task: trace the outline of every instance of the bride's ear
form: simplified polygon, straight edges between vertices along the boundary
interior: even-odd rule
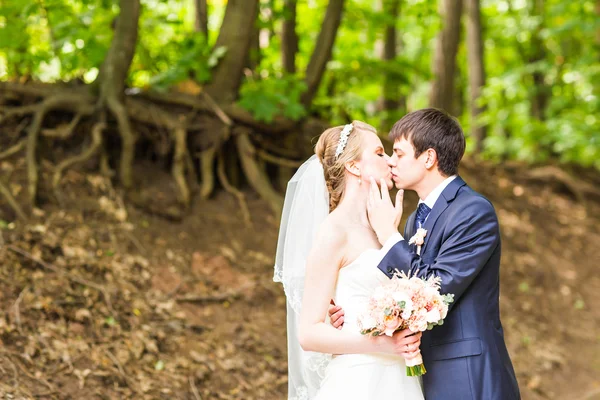
[[[360,166],[359,162],[355,161],[352,161],[345,163],[345,167],[346,171],[347,171],[353,175],[360,177],[361,175],[360,170]]]

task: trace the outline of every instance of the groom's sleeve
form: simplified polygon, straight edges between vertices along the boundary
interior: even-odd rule
[[[395,243],[383,258],[378,267],[383,272],[391,278],[396,270],[424,278],[434,275],[441,278],[441,292],[454,294],[456,302],[485,265],[500,242],[498,220],[492,205],[483,197],[473,196],[469,203],[464,205],[447,221],[445,237],[434,261],[428,264],[418,255],[410,250],[408,243],[404,240]]]
[[[386,254],[399,242],[404,240],[403,236],[399,233],[395,233],[389,238],[387,240],[383,246],[381,250],[381,254]]]

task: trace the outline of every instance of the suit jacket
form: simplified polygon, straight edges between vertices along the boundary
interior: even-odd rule
[[[395,244],[384,257],[378,266],[390,279],[395,269],[423,277],[433,274],[441,278],[442,293],[453,293],[455,297],[443,325],[423,333],[421,350],[427,372],[423,377],[425,400],[520,400],[519,389],[512,364],[505,344],[499,309],[499,274],[501,245],[498,221],[494,208],[488,200],[468,187],[462,178],[458,177],[445,188],[432,209],[423,228],[428,231],[419,256],[414,245],[408,245],[408,239],[414,235],[414,214],[409,217],[404,233],[406,239]]]

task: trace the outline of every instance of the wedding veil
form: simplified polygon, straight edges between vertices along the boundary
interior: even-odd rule
[[[320,224],[329,213],[329,198],[322,165],[317,156],[313,155],[298,170],[289,182],[287,187],[278,240],[273,280],[283,284],[287,300],[288,369],[288,400],[303,400],[313,398],[320,386],[324,370],[331,356],[324,354],[304,351],[300,346],[298,337],[299,319],[303,293],[307,257]]]

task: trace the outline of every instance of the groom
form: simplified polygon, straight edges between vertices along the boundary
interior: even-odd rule
[[[420,199],[417,210],[409,217],[402,236],[397,229],[402,211],[402,193],[397,199],[397,208],[393,206],[385,184],[381,184],[381,193],[371,177],[371,196],[368,206],[369,220],[383,247],[384,257],[377,267],[390,278],[396,270],[424,277],[435,275],[440,277],[442,293],[454,293],[454,301],[443,324],[423,334],[421,350],[427,371],[423,379],[426,400],[519,400],[520,396],[517,381],[505,343],[499,314],[499,273],[501,249],[498,220],[492,204],[485,198],[471,189],[457,173],[459,163],[465,151],[465,139],[461,128],[455,119],[438,109],[422,109],[408,114],[395,124],[390,132],[394,152],[389,162],[396,188],[416,191]],[[422,246],[408,243],[420,227],[426,231]]]

